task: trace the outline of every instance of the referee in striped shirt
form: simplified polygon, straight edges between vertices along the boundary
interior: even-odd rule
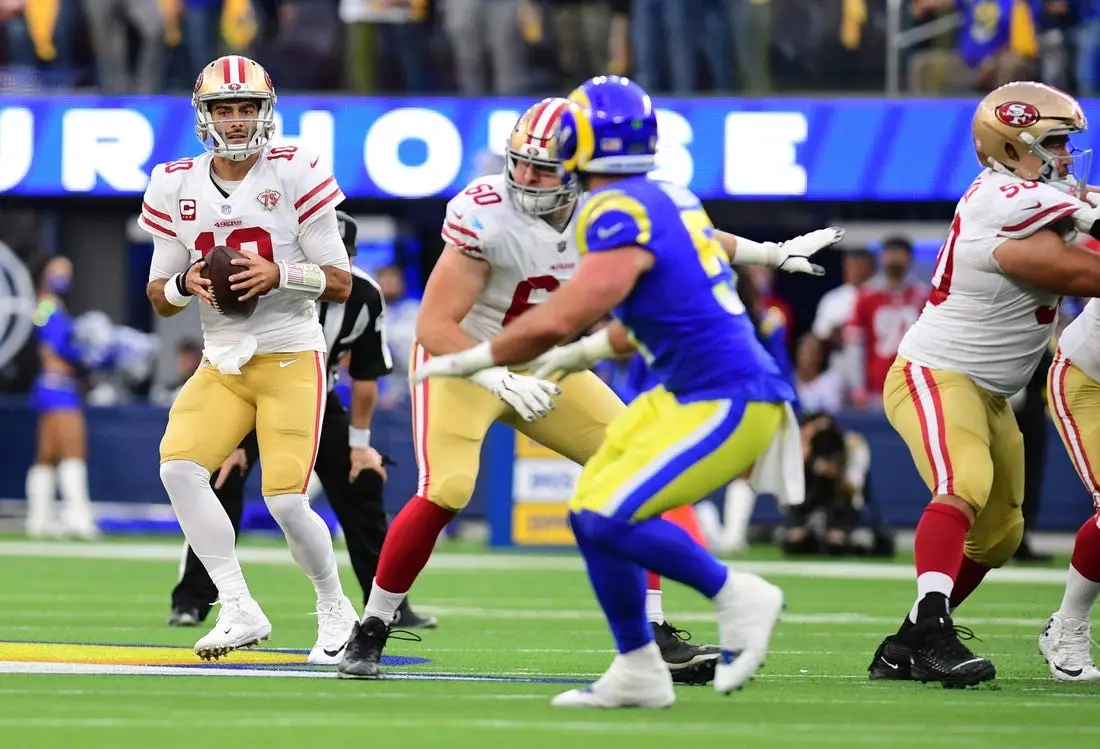
[[[345,303],[320,302],[317,309],[328,349],[329,387],[315,471],[344,532],[348,553],[365,599],[369,594],[388,525],[383,500],[386,459],[370,446],[370,423],[378,395],[377,379],[392,371],[392,359],[385,337],[385,303],[376,281],[352,263],[352,289]],[[178,583],[173,591],[169,626],[196,626],[205,619],[217,597],[217,588],[189,546]],[[213,487],[238,533],[244,504],[243,491],[247,477],[259,457],[255,431],[251,432],[212,478]],[[333,390],[339,362],[345,353],[350,353],[348,372],[352,381],[350,415]],[[348,214],[337,211],[338,226],[350,257],[356,254],[357,225]],[[434,617],[422,617],[413,612],[406,599],[394,624],[404,628],[437,626]]]

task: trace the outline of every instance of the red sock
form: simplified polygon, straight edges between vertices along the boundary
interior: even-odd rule
[[[381,552],[376,574],[377,585],[384,590],[393,593],[407,593],[430,557],[439,534],[456,514],[419,496],[413,496],[397,515],[389,526]]]
[[[935,502],[929,504],[923,512],[915,532],[914,547],[915,564],[918,577],[926,573],[940,573],[954,580],[963,561],[965,537],[972,523],[960,509],[947,504]],[[935,591],[949,594],[951,591]]]
[[[964,555],[959,569],[955,579],[955,583],[950,598],[950,606],[954,609],[961,605],[980,584],[990,569]]]
[[[646,589],[649,591],[661,591],[661,578],[657,573],[647,571],[647,580]]]
[[[1100,582],[1100,528],[1097,516],[1093,516],[1083,524],[1077,533],[1071,559],[1071,565],[1083,577],[1094,582]]]

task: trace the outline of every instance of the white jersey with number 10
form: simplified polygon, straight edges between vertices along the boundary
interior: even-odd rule
[[[154,263],[149,278],[168,278],[219,245],[257,254],[271,262],[311,263],[349,268],[348,256],[340,243],[325,248],[324,257],[309,257],[298,238],[311,224],[334,210],[345,198],[331,171],[318,166],[318,155],[294,146],[272,147],[265,147],[243,181],[226,197],[212,179],[210,154],[161,164],[154,168],[144,199],[139,225],[157,239],[178,244],[178,255],[168,263]],[[237,344],[247,333],[256,337],[258,353],[312,350],[327,350],[313,301],[300,294],[273,289],[261,297],[251,318],[239,319],[222,316],[207,304],[199,306],[206,345],[216,347]]]

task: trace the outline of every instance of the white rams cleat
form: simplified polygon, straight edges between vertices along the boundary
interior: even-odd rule
[[[1056,611],[1049,619],[1038,640],[1039,649],[1046,661],[1054,679],[1067,682],[1100,682],[1100,673],[1093,661],[1091,651],[1090,623],[1086,620],[1065,616]]]
[[[724,694],[740,689],[752,679],[765,660],[772,632],[784,608],[784,597],[780,588],[753,574],[731,571],[735,601],[725,609],[718,612],[719,638],[722,650],[715,672],[714,687],[717,692]]]
[[[555,707],[587,708],[610,708],[637,707],[655,709],[667,708],[676,702],[672,679],[655,642],[651,642],[638,651],[634,651],[629,659],[621,655],[617,656],[607,671],[594,683],[583,689],[577,689],[559,694],[550,702]]]
[[[234,650],[256,645],[269,637],[272,630],[271,624],[255,600],[249,597],[243,597],[220,603],[220,608],[214,628],[197,642],[194,647],[196,654],[205,660],[216,659]]]
[[[318,619],[318,640],[308,655],[307,662],[313,665],[338,665],[341,661],[343,652],[354,626],[360,619],[351,602],[346,596],[337,601],[318,603],[317,613]]]

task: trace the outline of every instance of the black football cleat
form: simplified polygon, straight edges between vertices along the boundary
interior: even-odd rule
[[[713,681],[716,667],[722,649],[716,646],[702,646],[689,644],[690,633],[680,630],[665,622],[660,624],[651,623],[655,640],[661,652],[662,657],[670,671],[674,683],[693,685],[704,685]]]
[[[171,627],[196,627],[203,621],[198,608],[188,607],[173,607],[167,623]]]
[[[901,636],[895,634],[885,638],[876,651],[868,668],[868,675],[871,680],[912,680],[911,669],[911,649]]]
[[[990,661],[972,652],[961,640],[975,639],[973,632],[966,628],[955,625],[947,609],[947,597],[940,594],[929,594],[919,604],[917,622],[905,637],[911,649],[911,674],[913,679],[923,682],[938,682],[946,688],[963,688],[994,679],[996,675],[996,669]]]
[[[392,627],[400,627],[404,629],[435,629],[438,625],[437,617],[429,616],[421,616],[412,610],[407,598],[406,598],[399,607],[396,613],[396,617],[393,623]]]
[[[381,677],[380,664],[382,653],[388,639],[390,628],[379,617],[369,617],[363,621],[354,625],[342,659],[337,668],[338,678],[359,679],[376,679]]]

